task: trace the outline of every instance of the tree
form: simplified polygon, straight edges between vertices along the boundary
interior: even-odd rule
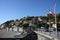
[[[58,14],[57,15],[57,22],[60,22],[60,13]]]

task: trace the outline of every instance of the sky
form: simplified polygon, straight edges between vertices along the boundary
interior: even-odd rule
[[[55,12],[56,14],[60,12],[60,0],[0,0],[0,24],[1,24],[9,20],[19,19],[27,16],[42,16],[48,13],[48,10],[50,10],[54,11],[54,5],[56,2]]]

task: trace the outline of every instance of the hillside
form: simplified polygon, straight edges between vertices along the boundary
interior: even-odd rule
[[[49,22],[49,18],[50,17],[50,22],[53,22],[54,24],[55,20],[55,16],[54,18],[51,14],[49,17],[49,13],[48,15],[47,13],[48,16],[30,16],[24,17],[20,19],[13,20],[7,21],[0,25],[0,27],[3,26],[4,28],[8,27],[12,27],[14,25],[18,27],[22,27],[22,26],[24,22],[28,22],[28,24],[30,20],[32,22],[32,26],[36,26],[35,27],[39,25],[43,25],[44,23]],[[55,15],[57,15],[57,22],[60,22],[60,13]],[[39,23],[39,22],[38,17],[39,17],[43,20]]]

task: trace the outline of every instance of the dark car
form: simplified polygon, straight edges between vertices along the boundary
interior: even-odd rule
[[[24,40],[38,40],[38,37],[36,33],[34,32],[31,33],[27,35],[27,36],[22,39]]]

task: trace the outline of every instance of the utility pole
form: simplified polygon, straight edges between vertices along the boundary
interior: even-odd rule
[[[55,16],[55,20],[56,32],[56,37],[57,35],[57,19],[55,9],[56,11],[56,2],[54,5],[54,10]]]

